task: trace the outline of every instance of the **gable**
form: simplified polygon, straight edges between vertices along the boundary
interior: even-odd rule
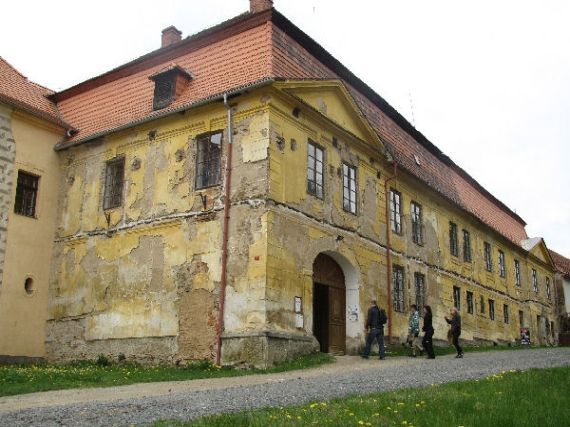
[[[535,245],[531,250],[530,253],[537,258],[543,262],[550,265],[552,264],[552,262],[545,244],[544,245],[544,241],[541,240],[539,244]]]

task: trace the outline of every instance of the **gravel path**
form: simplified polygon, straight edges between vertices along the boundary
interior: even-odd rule
[[[339,358],[337,363],[314,369],[277,374],[208,380],[147,384],[101,389],[38,393],[16,397],[0,398],[0,426],[115,426],[147,424],[160,419],[189,419],[208,414],[266,407],[299,404],[354,394],[392,390],[407,387],[418,387],[438,383],[479,378],[504,370],[538,368],[570,365],[570,347],[513,351],[498,351],[466,354],[465,359],[456,359],[452,356],[439,357],[435,360],[400,358],[388,359],[384,361],[368,360],[348,356]]]

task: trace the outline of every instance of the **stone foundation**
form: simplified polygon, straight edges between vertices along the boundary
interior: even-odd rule
[[[277,363],[292,359],[298,356],[317,352],[319,348],[317,340],[311,336],[298,335],[285,333],[266,331],[256,332],[233,334],[229,333],[222,336],[222,363],[225,365],[237,365],[245,363],[252,365],[258,368],[265,368],[270,367]]]

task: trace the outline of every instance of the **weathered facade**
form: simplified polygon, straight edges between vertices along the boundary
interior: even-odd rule
[[[124,66],[50,97],[72,129],[57,145],[58,214],[51,265],[45,356],[58,361],[109,355],[150,362],[179,362],[198,359],[216,360],[221,346],[221,362],[266,365],[314,350],[355,354],[364,343],[364,318],[370,299],[376,299],[391,312],[387,331],[396,343],[407,334],[407,310],[411,303],[429,304],[433,307],[437,340],[444,340],[448,330],[443,317],[455,304],[463,314],[465,340],[479,342],[514,342],[523,327],[530,327],[533,342],[550,343],[557,327],[552,293],[554,266],[542,239],[528,239],[523,221],[438,150],[373,91],[265,1],[252,1],[251,12],[181,41],[177,29],[165,29],[162,48]]]

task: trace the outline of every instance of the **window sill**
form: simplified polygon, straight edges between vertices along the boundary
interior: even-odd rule
[[[31,216],[15,212],[13,213],[19,217],[31,219],[37,220],[39,219],[38,215]]]

